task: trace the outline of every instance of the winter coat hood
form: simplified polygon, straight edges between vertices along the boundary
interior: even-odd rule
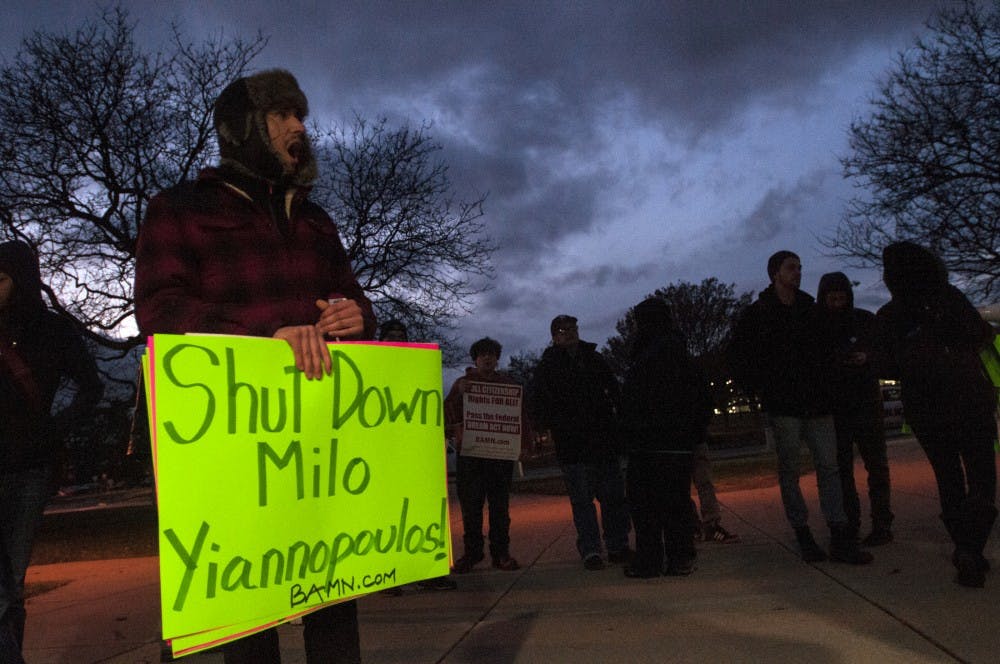
[[[670,307],[662,298],[650,297],[635,306],[633,310],[635,322],[635,336],[631,355],[634,358],[643,353],[646,347],[658,339],[679,337],[680,333],[675,328],[672,313]],[[683,346],[683,339],[680,340]]]
[[[821,307],[826,309],[826,295],[831,292],[845,292],[848,296],[848,311],[854,307],[854,297],[852,284],[846,275],[842,272],[833,272],[822,275],[818,286],[816,300]]]
[[[948,288],[948,273],[944,264],[935,254],[921,246],[909,241],[900,241],[888,245],[883,251],[883,281],[893,297],[910,302],[918,302],[938,297]]]
[[[0,244],[0,271],[9,275],[13,283],[12,299],[6,310],[0,310],[0,318],[4,318],[15,328],[21,328],[33,321],[47,309],[42,298],[40,271],[37,257],[31,247],[23,241],[15,240]]]

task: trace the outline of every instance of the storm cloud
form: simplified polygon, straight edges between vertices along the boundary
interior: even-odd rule
[[[559,312],[579,316],[582,336],[601,343],[614,332],[614,321],[652,290],[679,279],[696,282],[712,275],[745,291],[766,286],[762,263],[776,247],[794,248],[804,259],[806,289],[824,272],[845,268],[824,256],[816,238],[834,229],[849,194],[838,169],[851,119],[867,112],[867,101],[898,51],[910,45],[941,2],[922,0],[854,2],[831,1],[501,2],[391,2],[283,3],[225,0],[213,2],[128,2],[140,36],[152,47],[167,47],[171,21],[192,39],[265,33],[270,39],[255,68],[282,66],[297,74],[319,123],[349,122],[354,115],[416,125],[429,123],[460,199],[487,194],[484,223],[498,245],[496,279],[459,326],[459,337],[469,342],[486,334],[501,339],[507,357],[522,350],[538,350],[548,342],[548,321]],[[33,29],[70,30],[98,10],[71,2],[43,1],[4,6],[1,32],[5,59]],[[878,304],[878,274],[857,272],[862,300]]]

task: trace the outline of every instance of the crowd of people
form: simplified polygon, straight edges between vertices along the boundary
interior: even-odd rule
[[[770,284],[734,322],[725,357],[739,387],[758,400],[774,436],[783,509],[806,562],[832,561],[856,565],[872,563],[872,548],[893,542],[890,479],[879,378],[901,380],[904,412],[933,469],[938,485],[942,520],[954,544],[955,581],[966,587],[983,587],[990,566],[983,552],[997,514],[995,460],[997,392],[980,359],[980,352],[993,343],[994,331],[956,287],[950,285],[944,265],[930,250],[904,240],[885,247],[884,280],[893,298],[875,314],[854,306],[853,284],[842,271],[822,275],[815,299],[800,288],[802,268],[798,255],[786,250],[774,253],[766,263]],[[620,385],[594,343],[580,341],[576,317],[560,314],[551,323],[551,345],[544,351],[529,389],[525,431],[532,425],[554,444],[572,510],[578,551],[587,571],[623,563],[626,577],[684,576],[695,570],[695,538],[721,542],[739,541],[721,526],[707,459],[708,426],[714,406],[705,381],[664,299],[651,297],[632,307],[634,330],[627,373]],[[820,508],[830,535],[827,549],[814,538],[800,484],[803,442],[810,452],[818,486]],[[475,503],[462,502],[466,546],[453,571],[463,574],[482,558],[482,499]],[[509,470],[503,471],[504,491],[490,500],[491,543],[495,521],[504,554],[509,549]],[[862,510],[854,474],[855,449],[866,467],[871,528],[861,540]],[[461,427],[461,409],[456,406],[465,381],[476,378],[476,368],[452,387],[447,423]],[[703,516],[700,524],[691,494],[692,480],[700,475],[698,490]],[[495,381],[499,347],[486,363]],[[480,367],[479,351],[488,338],[472,346],[473,361]],[[463,463],[460,458],[458,480],[462,494]],[[635,550],[629,547],[629,531],[634,528]]]
[[[906,417],[935,471],[944,525],[955,545],[953,560],[960,585],[982,588],[990,565],[982,554],[997,514],[995,499],[996,390],[984,372],[977,353],[993,339],[993,331],[949,279],[936,255],[911,242],[895,242],[883,251],[884,281],[893,299],[874,315],[854,308],[851,282],[840,272],[822,276],[817,301],[800,289],[801,264],[794,252],[777,251],[766,264],[771,284],[735,323],[727,360],[741,388],[758,398],[774,432],[782,503],[805,560],[871,563],[869,548],[893,541],[890,484],[877,378],[899,378]],[[236,79],[222,91],[213,108],[220,163],[151,199],[136,248],[135,303],[140,334],[220,333],[282,338],[292,349],[296,367],[311,380],[323,380],[331,371],[329,339],[373,339],[377,327],[372,307],[355,276],[332,219],[307,197],[317,170],[303,122],[309,105],[294,76],[281,69]],[[695,571],[696,539],[725,543],[739,540],[722,526],[707,461],[707,428],[714,407],[704,379],[664,300],[652,297],[634,306],[635,336],[625,380],[620,384],[593,343],[580,340],[576,317],[560,314],[551,321],[551,337],[520,406],[521,450],[531,447],[532,427],[553,442],[572,511],[577,550],[586,571],[621,565],[627,577],[683,576]],[[45,306],[37,257],[25,242],[0,243],[0,662],[23,664],[24,578],[63,433],[94,407],[103,392],[96,367],[75,328]],[[465,575],[485,558],[487,540],[492,568],[509,572],[521,567],[511,551],[509,499],[514,461],[463,454],[459,448],[456,484],[462,515],[463,551],[452,572]],[[306,662],[360,662],[356,602],[350,601],[322,608],[303,617]],[[463,396],[472,382],[509,386],[517,382],[498,369],[502,344],[486,336],[470,347],[471,368],[452,387],[445,402],[445,424],[460,446],[463,438]],[[830,545],[828,553],[814,539],[799,484],[802,441],[812,454]],[[228,643],[223,650],[225,663],[281,662],[277,630],[271,628]],[[852,471],[855,445],[867,470],[872,530],[860,542],[861,506]],[[389,320],[380,331],[384,342],[407,342],[405,324]],[[52,410],[57,388],[64,379],[76,385],[74,397]],[[423,583],[426,588],[452,589],[456,582],[449,576]],[[691,498],[692,477],[697,485],[701,518]],[[483,536],[483,509],[488,509],[488,537]]]

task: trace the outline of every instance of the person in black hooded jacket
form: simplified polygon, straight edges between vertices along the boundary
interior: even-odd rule
[[[88,415],[102,396],[103,388],[93,359],[71,322],[47,308],[43,302],[38,261],[30,246],[20,240],[0,243],[0,662],[22,662],[20,653],[25,621],[23,589],[34,537],[52,488],[54,471],[64,437],[79,420]],[[76,388],[72,398],[53,412],[53,404],[63,378],[72,381]]]
[[[882,398],[875,368],[864,348],[874,328],[875,315],[869,311],[854,307],[853,287],[843,272],[831,272],[821,277],[817,291],[816,315],[819,329],[826,347],[831,350],[831,395],[837,444],[837,457],[842,488],[845,512],[852,527],[856,530],[860,527],[861,507],[854,475],[854,450],[855,444],[866,468],[872,530],[863,541],[864,546],[884,545],[892,541],[891,523],[894,517],[890,508],[890,477],[884,431]]]
[[[654,577],[663,574],[674,576],[690,574],[694,568],[695,555],[694,536],[695,518],[690,506],[690,494],[695,445],[704,440],[711,413],[711,399],[704,379],[687,351],[683,336],[673,323],[669,305],[660,298],[650,297],[634,307],[636,335],[630,364],[622,387],[622,427],[629,445],[626,491],[635,530],[636,546],[633,561],[625,570],[625,576],[640,578]]]
[[[982,553],[995,521],[996,468],[993,444],[997,437],[996,419],[997,394],[981,363],[979,352],[994,339],[993,330],[961,292],[949,283],[946,267],[934,253],[912,242],[903,241],[890,244],[883,250],[883,279],[893,298],[877,312],[875,348],[884,376],[901,379],[904,415],[925,452],[935,474],[944,524],[955,546],[953,560],[959,585],[982,588],[989,565]]]

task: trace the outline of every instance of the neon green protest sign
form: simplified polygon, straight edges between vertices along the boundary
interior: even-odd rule
[[[163,635],[191,652],[326,605],[389,587],[447,574],[450,554],[442,417],[441,358],[436,347],[424,345],[330,344],[333,374],[312,382],[294,368],[291,350],[284,341],[253,337],[156,335],[148,347],[147,380],[157,478]]]

